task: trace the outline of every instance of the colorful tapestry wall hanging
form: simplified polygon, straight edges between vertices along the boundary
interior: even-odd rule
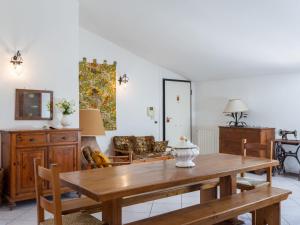
[[[110,65],[105,60],[103,64],[97,64],[97,62],[94,58],[93,62],[87,62],[86,58],[82,58],[84,59],[79,64],[79,71],[80,93],[80,108],[83,109],[99,109],[102,115],[105,129],[108,130],[116,130],[116,66],[116,62]]]

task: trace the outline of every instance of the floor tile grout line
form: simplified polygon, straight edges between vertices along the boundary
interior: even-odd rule
[[[291,225],[290,224],[287,219],[283,216],[282,217],[282,218],[285,222],[287,225]]]
[[[153,209],[154,201],[152,201],[152,202],[149,214],[148,218],[151,217],[152,209]]]

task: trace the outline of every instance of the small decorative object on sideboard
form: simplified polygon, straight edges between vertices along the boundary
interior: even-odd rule
[[[0,207],[2,203],[3,190],[3,186],[4,180],[3,182],[4,174],[4,169],[2,168],[0,168]]]
[[[56,107],[61,111],[62,115],[61,124],[63,127],[67,127],[71,125],[70,116],[71,115],[75,112],[75,103],[71,101],[69,101],[65,99],[64,99],[56,103]]]
[[[246,113],[248,111],[248,107],[246,105],[242,100],[238,99],[230,99],[227,104],[224,110],[224,113],[228,116],[234,119],[234,120],[229,122],[228,124],[229,126],[240,127],[245,127],[248,125],[243,121],[239,121],[243,118],[245,118],[249,115]]]
[[[279,134],[282,138],[282,140],[288,140],[287,136],[292,134],[292,136],[293,134],[296,139],[297,137],[297,130],[292,131],[284,130],[280,129],[279,132]]]
[[[182,136],[181,138],[180,136],[180,141],[174,146],[172,146],[172,150],[171,152],[174,157],[175,157],[176,161],[176,166],[179,167],[194,167],[195,165],[195,163],[193,161],[194,158],[199,155],[199,150],[198,146],[195,145],[190,142],[186,137]]]

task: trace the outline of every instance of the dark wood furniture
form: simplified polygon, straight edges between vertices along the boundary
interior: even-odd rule
[[[177,210],[164,214],[156,216],[139,221],[130,223],[125,225],[163,225],[170,224],[170,220],[172,225],[190,225],[201,224],[205,225],[210,224],[218,224],[233,217],[246,213],[254,209],[257,210],[257,224],[260,225],[264,224],[273,225],[279,225],[281,220],[280,215],[280,205],[281,201],[286,200],[291,193],[290,191],[277,188],[267,187],[262,188],[226,197],[219,200],[215,200],[208,203],[193,206]]]
[[[79,212],[81,209],[80,204],[77,205],[78,206],[77,213],[73,213],[65,214],[64,218],[63,215],[64,201],[61,200],[61,188],[60,184],[59,175],[60,167],[55,164],[51,164],[50,169],[44,168],[41,164],[41,159],[34,159],[34,166],[35,188],[36,192],[37,212],[37,225],[50,225],[48,224],[56,225],[67,225],[78,224],[101,225],[105,224],[98,220],[94,217],[88,214],[83,212]],[[52,200],[50,200],[44,197],[43,190],[45,186],[45,182],[49,183],[51,188]],[[45,211],[52,213],[54,218],[52,219],[45,219]]]
[[[298,153],[300,149],[300,140],[286,140],[278,139],[276,140],[275,141],[275,159],[279,160],[280,164],[277,168],[277,172],[280,173],[286,173],[284,163],[287,157],[294,157],[300,166],[300,159]],[[291,149],[286,150],[285,146],[291,146],[296,150],[292,151]],[[300,180],[300,171],[298,175],[298,180]]]
[[[42,160],[41,161],[42,166],[47,167],[54,163],[61,165],[61,172],[75,171],[80,169],[80,133],[79,129],[56,129],[52,130],[19,130],[1,131],[2,160],[2,164],[5,171],[5,183],[4,192],[11,208],[14,207],[16,202],[29,199],[34,199],[35,195],[34,176],[33,159],[37,158]],[[67,191],[66,187],[63,191]],[[50,193],[50,189],[46,192]]]
[[[18,89],[16,89],[15,106],[15,119],[18,120],[52,120],[53,118],[53,91],[41,90]]]
[[[275,128],[266,128],[244,127],[229,127],[219,126],[219,152],[224,153],[240,155],[241,153],[241,143],[243,139],[247,139],[248,143],[258,143],[262,145],[267,145],[271,141],[275,141]],[[250,156],[261,157],[268,157],[265,152],[261,151],[252,151],[246,154]]]
[[[122,199],[129,196],[140,195],[157,192],[168,189],[172,189],[179,186],[190,186],[207,180],[220,178],[220,194],[222,198],[236,193],[236,180],[237,174],[244,172],[267,168],[271,166],[276,166],[279,164],[277,160],[264,159],[253,157],[248,157],[243,161],[240,156],[216,153],[218,154],[201,155],[195,159],[196,166],[192,168],[176,168],[174,160],[159,161],[150,163],[144,163],[97,169],[92,170],[78,171],[59,174],[63,184],[97,201],[102,202],[102,212],[103,220],[111,225],[122,225]]]

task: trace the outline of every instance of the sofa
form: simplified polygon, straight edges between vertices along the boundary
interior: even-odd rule
[[[170,156],[168,149],[168,141],[155,141],[155,140],[154,136],[117,136],[113,137],[113,150],[115,155],[118,156],[122,156],[132,154],[133,160],[138,160],[150,158],[157,158],[162,157],[163,159],[167,158],[169,158],[165,156]]]

